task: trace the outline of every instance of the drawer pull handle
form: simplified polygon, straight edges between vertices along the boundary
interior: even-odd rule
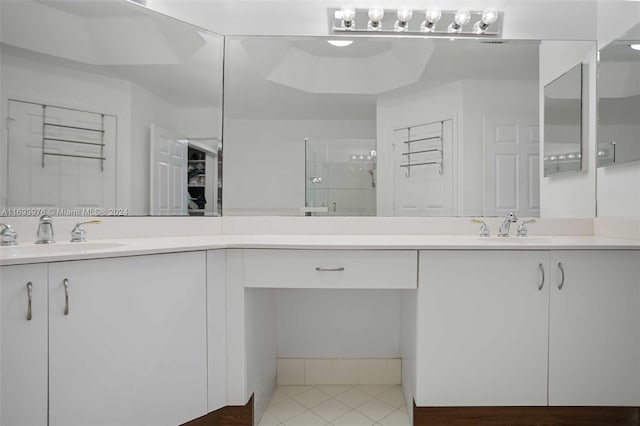
[[[68,279],[64,278],[63,283],[65,290],[65,303],[64,314],[65,316],[69,315],[69,283]]]
[[[544,268],[542,263],[539,263],[539,268],[541,272],[541,281],[538,287],[538,289],[540,292],[543,288],[545,281],[545,273]]]
[[[558,268],[560,269],[561,273],[561,281],[558,286],[558,290],[562,290],[565,280],[565,274],[563,266],[561,262],[558,263]]]
[[[332,268],[326,268],[316,267],[315,270],[319,272],[333,272],[344,271],[345,269],[344,267]]]
[[[28,303],[26,320],[31,322],[32,318],[32,282],[28,282],[26,285],[27,289]]]

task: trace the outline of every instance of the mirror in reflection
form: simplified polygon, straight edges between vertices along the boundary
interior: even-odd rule
[[[580,171],[582,166],[582,64],[578,64],[544,87],[544,176]]]
[[[539,216],[539,43],[384,37],[357,37],[350,45],[336,46],[324,38],[262,37],[227,37],[225,47],[225,196],[224,213],[230,215],[497,216],[515,210],[520,217]]]
[[[221,211],[221,183],[220,179],[222,71],[223,40],[221,36],[156,13],[138,5],[123,1],[66,1],[46,2],[26,0],[17,2],[1,2],[1,87],[9,125],[0,147],[2,158],[0,170],[6,178],[0,186],[0,206],[19,215],[27,209],[45,209],[51,214],[74,212],[82,216],[114,211],[129,215],[218,215]]]
[[[627,33],[600,50],[599,72],[598,79],[598,150],[597,157],[598,167],[628,163],[640,160],[640,23]]]

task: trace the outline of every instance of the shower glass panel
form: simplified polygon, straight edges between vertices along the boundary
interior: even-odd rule
[[[376,216],[376,141],[371,139],[305,139],[305,199],[306,215],[353,216]]]

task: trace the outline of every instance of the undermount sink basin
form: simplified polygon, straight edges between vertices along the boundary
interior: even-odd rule
[[[55,254],[72,254],[89,252],[101,250],[106,250],[124,246],[124,243],[113,243],[90,242],[86,243],[63,243],[18,245],[14,246],[0,247],[0,257],[35,256],[43,256]]]

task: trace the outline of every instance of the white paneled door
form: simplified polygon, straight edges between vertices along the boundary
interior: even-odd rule
[[[189,196],[187,186],[187,166],[188,144],[186,140],[178,140],[177,136],[168,130],[153,124],[152,123],[150,133],[151,146],[150,153],[150,211],[151,215],[187,215],[187,205]]]
[[[539,217],[540,206],[539,151],[539,128],[536,117],[520,116],[484,116],[484,146],[485,158],[484,185],[485,189],[484,216],[503,216],[511,211],[515,211],[519,217]]]
[[[454,185],[453,154],[453,120],[447,120],[433,123],[395,130],[393,146],[394,154],[394,216],[450,216],[454,214],[454,201],[456,197]],[[422,164],[408,168],[400,166],[407,164]],[[442,163],[442,168],[437,164],[425,164],[434,162]],[[417,154],[407,155],[409,151]]]

